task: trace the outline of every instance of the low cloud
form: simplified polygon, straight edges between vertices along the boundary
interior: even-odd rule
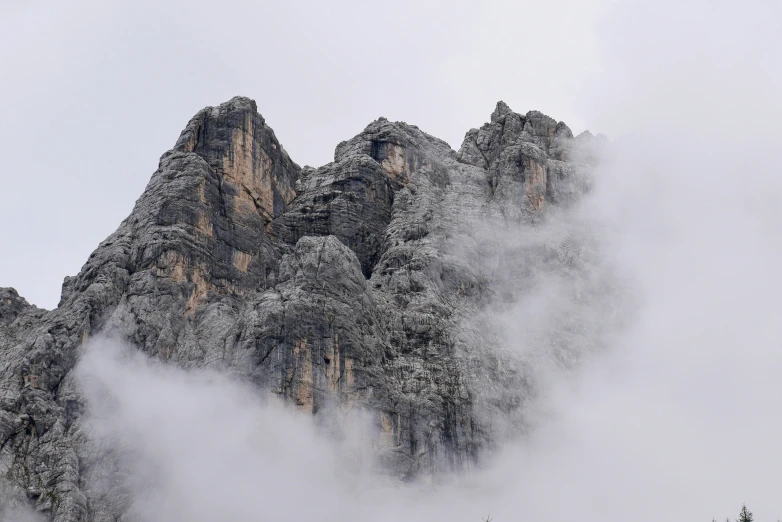
[[[0,478],[0,522],[43,522],[44,518],[34,511],[24,494],[19,488],[11,486]]]

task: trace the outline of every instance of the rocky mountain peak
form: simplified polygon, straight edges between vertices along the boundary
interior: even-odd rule
[[[498,101],[495,109],[490,118],[491,123],[496,123],[500,118],[513,113],[509,106],[503,101]]]
[[[0,288],[0,324],[7,324],[13,321],[20,314],[29,309],[34,307],[27,302],[24,298],[20,296],[14,288]]]
[[[73,369],[87,341],[101,333],[129,344],[152,357],[187,368],[219,368],[291,403],[303,413],[341,419],[350,411],[364,411],[376,428],[378,460],[393,475],[406,479],[469,467],[507,431],[520,422],[524,403],[532,392],[523,364],[501,349],[503,341],[488,329],[484,308],[497,297],[524,291],[537,263],[570,258],[542,245],[514,255],[525,257],[524,271],[501,275],[485,261],[493,246],[481,231],[485,226],[528,228],[565,209],[590,187],[590,168],[566,125],[533,110],[521,116],[499,101],[487,124],[467,132],[458,154],[445,142],[410,124],[379,118],[351,139],[338,143],[332,163],[302,170],[289,157],[251,99],[240,97],[201,110],[192,118],[171,150],[165,153],[129,217],[91,255],[78,275],[65,279],[60,307],[50,312],[31,307],[11,289],[0,289],[0,440],[0,471],[57,522],[122,518],[122,486],[110,495],[90,483],[86,463],[99,452],[78,424],[86,406],[74,382]],[[476,356],[494,348],[491,358]],[[572,248],[565,238],[560,248]]]
[[[290,158],[276,138],[272,129],[266,125],[264,118],[258,113],[255,101],[244,97],[236,97],[216,107],[207,107],[193,117],[181,134],[175,146],[164,158],[174,152],[194,153],[203,158],[230,188],[231,196],[235,198],[235,207],[242,212],[258,212],[266,222],[279,215],[295,196],[294,186],[300,169]]]

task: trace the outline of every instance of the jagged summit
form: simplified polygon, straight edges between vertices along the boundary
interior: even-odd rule
[[[513,112],[510,108],[504,101],[501,100],[497,102],[495,109],[491,115],[490,120],[492,123],[496,123],[500,118],[512,113]]]
[[[25,298],[21,297],[14,288],[4,288],[0,287],[0,324],[8,324],[12,322],[22,313],[28,310],[37,308],[27,302]]]
[[[244,97],[235,97],[219,106],[205,108],[194,116],[183,131],[173,149],[163,156],[162,161],[175,152],[195,153],[205,160],[216,173],[239,187],[264,216],[267,221],[280,214],[284,208],[294,197],[293,187],[300,168],[290,158],[277,139],[273,131],[258,112],[255,101]]]
[[[336,145],[334,161],[318,168],[300,168],[288,155],[250,98],[236,97],[220,105],[201,110],[190,120],[171,150],[165,153],[129,217],[93,252],[77,276],[66,278],[59,307],[51,312],[31,307],[11,289],[0,290],[0,470],[58,522],[87,520],[98,512],[120,518],[125,507],[91,485],[81,464],[100,454],[79,427],[84,405],[71,373],[85,343],[100,332],[128,342],[151,356],[186,368],[220,368],[288,401],[304,413],[339,417],[353,409],[367,412],[375,424],[379,462],[401,479],[467,468],[518,422],[531,386],[522,365],[500,349],[490,358],[474,356],[502,345],[482,315],[488,303],[523,291],[537,264],[570,258],[545,251],[524,251],[525,271],[506,275],[484,265],[487,253],[499,247],[475,225],[528,226],[565,209],[589,187],[591,157],[583,154],[567,126],[533,110],[521,116],[499,101],[487,124],[467,132],[459,152],[415,126],[379,118],[354,137]]]

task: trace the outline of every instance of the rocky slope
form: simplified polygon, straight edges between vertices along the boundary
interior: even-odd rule
[[[15,490],[56,521],[115,520],[122,506],[90,486],[91,458],[95,451],[79,422],[85,407],[71,373],[87,340],[101,333],[131,343],[151,356],[185,367],[226,369],[295,404],[302,411],[327,420],[337,409],[358,408],[368,411],[376,427],[375,447],[383,467],[401,479],[470,467],[502,437],[524,426],[523,406],[535,387],[522,359],[511,354],[486,319],[487,311],[514,301],[533,286],[538,273],[551,267],[577,275],[585,260],[585,244],[570,231],[508,249],[497,230],[530,232],[566,210],[589,187],[592,158],[588,151],[589,134],[574,138],[567,126],[540,113],[516,114],[500,101],[488,124],[468,132],[459,151],[413,126],[380,118],[352,139],[337,145],[333,162],[319,168],[301,168],[291,160],[250,99],[237,97],[219,106],[203,109],[190,121],[171,151],[166,152],[130,216],[94,251],[79,274],[65,279],[58,309],[47,311],[31,306],[12,289],[0,289],[0,471]],[[565,361],[585,336],[571,323],[550,349]]]

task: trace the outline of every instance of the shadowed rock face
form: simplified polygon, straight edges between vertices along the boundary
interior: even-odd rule
[[[219,106],[203,109],[190,121],[172,150],[166,152],[130,216],[93,253],[77,276],[66,278],[59,307],[51,312],[32,307],[12,289],[0,289],[0,471],[56,521],[113,520],[122,508],[90,488],[86,466],[94,452],[78,421],[85,408],[71,374],[85,341],[101,332],[129,342],[151,356],[188,368],[224,368],[287,400],[302,411],[325,421],[337,410],[361,409],[375,421],[378,456],[389,472],[403,479],[468,468],[500,438],[523,425],[522,409],[534,390],[523,363],[500,349],[502,342],[481,319],[487,305],[508,293],[483,260],[487,244],[475,223],[498,223],[511,228],[544,220],[551,209],[566,207],[589,187],[590,158],[565,126],[540,113],[515,114],[501,101],[485,126],[469,131],[459,152],[414,126],[378,119],[353,139],[338,144],[333,162],[316,169],[301,169],[290,159],[249,98],[235,98]],[[528,251],[529,268],[545,253]],[[512,276],[522,282],[526,272]]]

